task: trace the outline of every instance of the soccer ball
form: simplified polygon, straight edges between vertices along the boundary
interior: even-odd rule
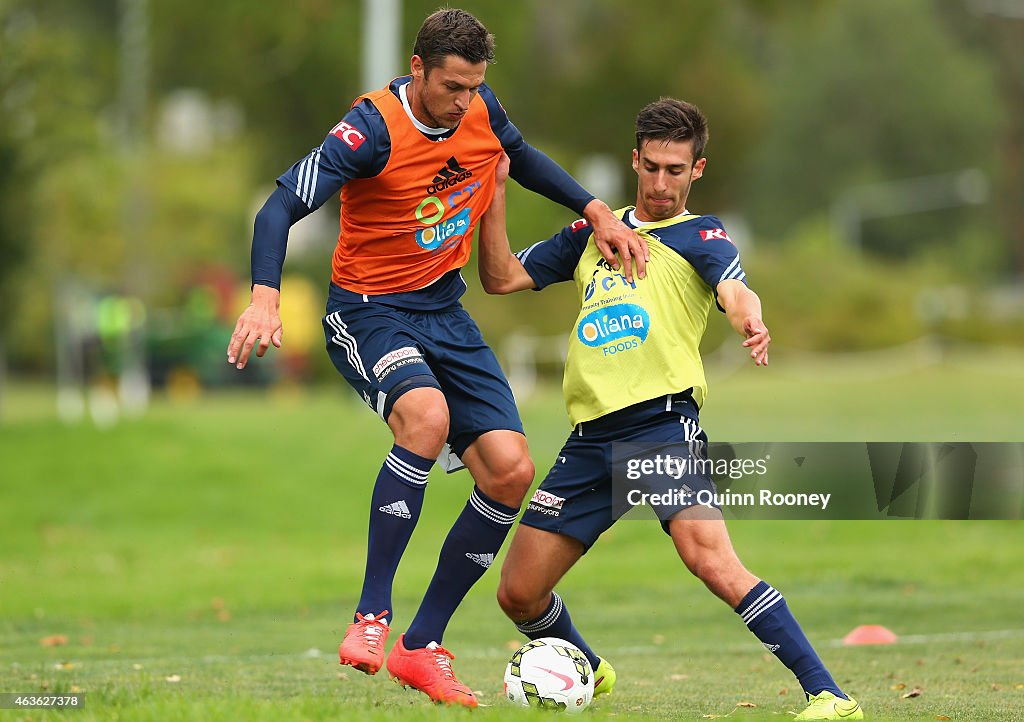
[[[506,668],[504,680],[504,688],[507,699],[514,704],[575,713],[582,711],[591,703],[594,690],[594,676],[589,661],[579,648],[567,641],[552,637],[545,637],[527,643],[513,654]]]

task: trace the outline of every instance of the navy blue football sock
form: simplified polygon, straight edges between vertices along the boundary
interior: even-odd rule
[[[395,573],[420,515],[428,473],[434,462],[398,446],[394,445],[386,458],[378,475],[372,494],[365,575],[357,612],[376,615],[385,610],[393,610],[391,593]]]
[[[425,648],[432,640],[440,644],[449,620],[469,590],[492,563],[518,514],[518,510],[490,499],[475,486],[472,495],[451,529],[441,549],[436,570],[416,616],[405,635],[404,643],[407,649]]]
[[[846,695],[840,690],[820,659],[789,609],[781,593],[765,582],[761,580],[743,599],[735,609],[753,634],[789,669],[794,673],[806,694],[816,694],[826,690],[846,699]]]
[[[552,592],[550,603],[544,612],[537,619],[515,625],[517,629],[532,640],[544,637],[555,637],[570,642],[581,650],[587,658],[593,670],[597,669],[599,662],[599,658],[584,640],[573,624],[570,615],[558,593]]]

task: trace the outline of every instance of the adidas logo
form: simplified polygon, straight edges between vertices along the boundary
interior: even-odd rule
[[[782,646],[779,644],[771,644],[762,642],[763,646],[770,652],[775,653]]]
[[[469,553],[468,552],[464,555],[469,559],[485,568],[489,568],[493,564],[494,558],[494,554],[490,553],[485,554]]]
[[[437,172],[430,186],[425,190],[429,194],[435,194],[454,186],[471,177],[473,172],[461,167],[455,156],[452,156]]]
[[[434,183],[439,183],[452,178],[461,173],[469,172],[460,166],[456,158],[453,156],[447,161],[446,165],[441,167],[433,180]]]
[[[411,519],[411,512],[405,500],[399,500],[399,501],[379,507],[379,511],[406,519]]]

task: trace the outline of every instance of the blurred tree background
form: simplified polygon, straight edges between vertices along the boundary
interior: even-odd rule
[[[924,337],[1020,344],[1024,327],[1024,4],[991,0],[835,0],[831,2],[764,0],[581,0],[464,1],[497,37],[497,60],[486,77],[527,139],[587,182],[592,177],[613,207],[632,202],[634,182],[629,163],[635,113],[646,103],[666,94],[698,103],[711,120],[708,171],[691,194],[691,210],[724,216],[781,346],[808,350],[846,350],[890,346]],[[319,143],[360,91],[363,3],[356,0],[294,0],[288,3],[112,0],[0,0],[0,163],[0,355],[17,373],[51,372],[59,291],[70,285],[143,299],[151,362],[162,358],[167,371],[190,364],[204,383],[224,380],[205,365],[221,362],[228,331],[247,300],[251,220],[279,174]],[[293,231],[283,299],[287,342],[304,350],[282,362],[299,376],[330,374],[318,331],[336,230],[337,201]],[[487,299],[469,267],[467,304],[495,345],[515,331],[562,335],[575,312],[573,294]],[[513,245],[523,247],[573,220],[569,212],[525,191],[510,198]],[[415,31],[437,0],[402,2],[401,48],[393,73],[405,73]],[[124,52],[133,31],[126,17],[144,7],[141,55]],[[141,74],[141,110],[133,120],[126,74]],[[715,324],[709,345],[727,333]],[[594,162],[611,170],[593,177]]]

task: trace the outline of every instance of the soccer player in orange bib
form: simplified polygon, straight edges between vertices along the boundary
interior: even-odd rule
[[[254,347],[260,357],[270,345],[280,346],[279,287],[289,228],[341,190],[340,230],[323,324],[328,352],[339,372],[391,429],[395,438],[376,479],[371,502],[365,578],[353,620],[339,649],[340,662],[374,675],[385,663],[385,646],[392,624],[392,586],[396,570],[420,514],[429,471],[438,458],[448,471],[466,465],[475,483],[470,498],[441,547],[437,568],[414,620],[394,644],[385,664],[390,676],[439,702],[477,706],[472,691],[456,679],[442,638],[448,622],[469,589],[491,565],[515,519],[534,472],[514,399],[499,365],[459,300],[466,287],[459,271],[470,258],[472,231],[492,201],[496,167],[504,152],[511,160],[511,176],[524,186],[584,215],[593,227],[597,249],[632,279],[632,261],[643,275],[646,245],[607,208],[543,153],[527,144],[483,79],[493,55],[493,38],[475,17],[459,9],[442,9],[426,18],[417,36],[408,76],[395,79],[386,88],[360,96],[321,144],[278,179],[278,187],[256,217],[252,250],[252,302],[240,317],[227,349],[228,362],[243,369]]]

